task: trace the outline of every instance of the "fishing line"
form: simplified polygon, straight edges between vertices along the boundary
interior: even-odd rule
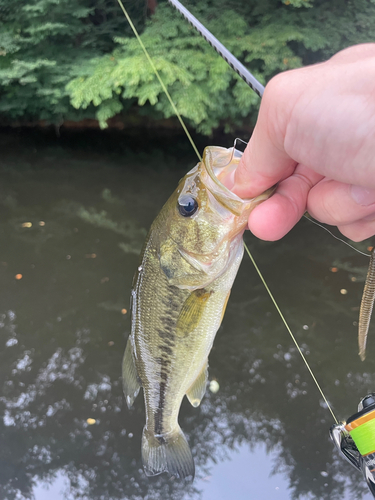
[[[361,254],[367,257],[371,257],[371,255],[363,252],[351,245],[349,243],[333,234],[330,230],[316,221],[309,217],[305,215],[304,216],[305,218],[311,222],[315,224],[326,231],[333,237],[337,240],[345,244],[352,249]]]
[[[245,242],[244,241],[244,246],[263,284],[282,320],[305,364],[319,391],[336,424],[339,423],[332,409],[319,384],[295,338],[278,305],[249,250]],[[167,97],[183,128],[192,146],[200,161],[202,161],[202,159],[195,144],[184,123],[181,116],[178,111],[151,58],[125,8],[121,0],[117,0],[136,37],[144,52]]]
[[[245,242],[244,244],[245,248],[261,280],[273,303],[283,322],[304,362],[319,391],[325,402],[335,421],[338,425],[338,421],[330,405],[321,388],[301,349],[288,324],[277,303],[264,278]]]
[[[203,161],[202,160],[201,156],[186,126],[168,91],[164,83],[161,78],[157,69],[148,52],[141,39],[139,34],[127,12],[121,0],[117,0],[138,41],[146,57],[154,72],[174,111],[193,148],[195,152],[198,157],[199,161]]]

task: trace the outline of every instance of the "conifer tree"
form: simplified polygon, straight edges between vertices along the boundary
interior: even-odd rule
[[[3,27],[0,33],[0,117],[2,123],[42,119],[57,123],[67,119],[97,118],[102,127],[107,126],[108,119],[118,114],[125,121],[131,115],[146,116],[156,120],[173,116],[173,111],[116,2],[112,0],[28,0],[21,3],[10,0],[2,0],[0,7],[0,21]],[[278,72],[326,59],[344,47],[358,43],[375,41],[375,2],[367,0],[351,2],[344,0],[247,0],[185,0],[185,5],[232,51],[263,84]],[[190,126],[207,135],[220,126],[230,130],[243,124],[250,125],[256,114],[259,99],[179,14],[164,0],[159,2],[128,0],[125,4],[180,112]]]

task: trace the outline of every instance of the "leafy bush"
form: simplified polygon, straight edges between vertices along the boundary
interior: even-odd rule
[[[168,118],[174,114],[168,101],[120,9],[116,4],[106,0],[29,0],[21,8],[12,0],[3,0],[0,15],[6,22],[0,37],[0,110],[3,120],[24,119],[45,119],[57,122],[70,118],[95,117],[104,128],[109,118],[121,113],[125,121],[129,114],[146,115],[153,119]],[[236,57],[240,59],[263,84],[278,72],[326,59],[339,50],[352,44],[375,40],[375,0],[358,0],[352,3],[345,0],[269,0],[244,2],[240,0],[193,0],[185,4]],[[227,130],[252,122],[260,100],[237,75],[174,9],[164,1],[158,7],[155,15],[145,23],[145,4],[125,2],[126,8],[142,33],[141,37],[182,116],[196,130],[205,134],[220,126]]]

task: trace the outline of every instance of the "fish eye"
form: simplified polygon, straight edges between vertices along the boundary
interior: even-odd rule
[[[178,200],[178,209],[180,214],[185,217],[189,217],[196,213],[196,212],[198,208],[198,203],[196,199],[191,196],[187,195],[182,195]]]

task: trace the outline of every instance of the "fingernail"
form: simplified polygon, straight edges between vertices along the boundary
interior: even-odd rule
[[[232,189],[235,183],[234,176],[235,178],[235,170],[232,170],[225,179],[225,186],[230,190]]]
[[[224,170],[217,175],[217,179],[227,188],[230,190],[233,188],[234,184],[234,170],[228,171]]]
[[[249,189],[244,186],[243,184],[235,183],[234,184],[231,189],[231,191],[241,198],[250,198],[249,193]]]
[[[351,196],[354,201],[358,204],[363,206],[367,206],[372,204],[375,203],[375,190],[373,189],[368,189],[361,186],[352,185],[351,188]]]

